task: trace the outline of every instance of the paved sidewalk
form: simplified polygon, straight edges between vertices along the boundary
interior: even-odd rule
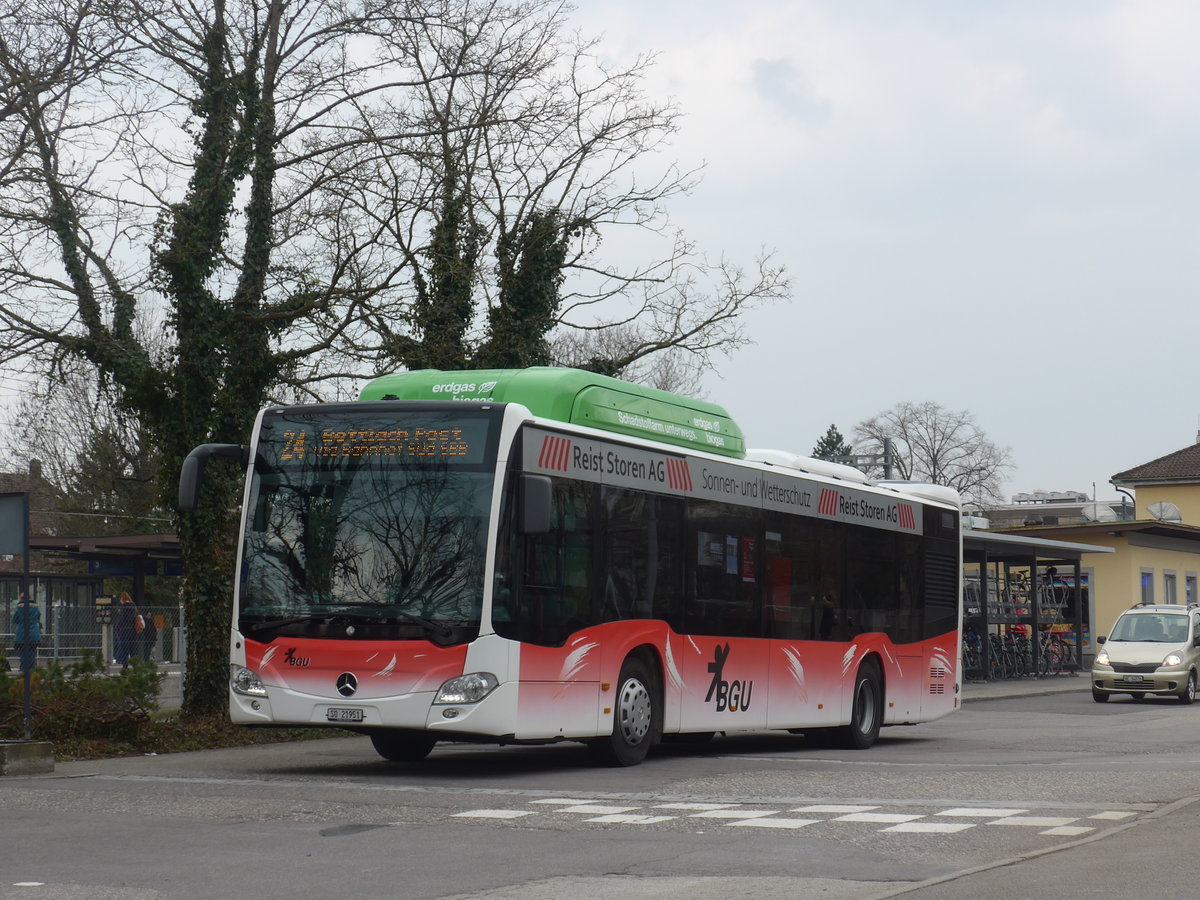
[[[998,679],[988,682],[974,682],[964,681],[962,691],[964,703],[973,700],[994,699],[1079,691],[1086,691],[1090,689],[1089,673],[1085,670],[1077,673],[1015,679]]]

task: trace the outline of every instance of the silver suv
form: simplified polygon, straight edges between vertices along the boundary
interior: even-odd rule
[[[1183,704],[1192,704],[1195,698],[1200,667],[1200,607],[1144,603],[1127,610],[1119,616],[1109,636],[1097,637],[1101,648],[1094,661],[1091,674],[1093,700],[1105,703],[1113,693],[1128,693],[1137,701],[1149,694],[1177,696]]]

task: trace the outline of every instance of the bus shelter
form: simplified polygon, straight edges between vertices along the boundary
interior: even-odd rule
[[[1046,674],[1041,651],[1050,639],[1066,652],[1065,667],[1072,670],[1083,667],[1083,652],[1089,637],[1089,585],[1082,569],[1084,554],[1113,552],[1112,548],[1017,535],[966,530],[963,535],[964,587],[964,673],[968,679],[988,680]]]

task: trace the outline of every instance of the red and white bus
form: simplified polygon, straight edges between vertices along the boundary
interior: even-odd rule
[[[191,508],[206,457],[241,455],[247,474],[231,636],[230,715],[240,725],[334,726],[364,732],[387,760],[420,761],[439,740],[509,743],[584,742],[603,762],[632,766],[659,740],[771,729],[820,734],[850,747],[868,748],[883,725],[915,724],[958,708],[961,574],[960,506],[955,491],[931,485],[877,484],[851,468],[776,451],[750,451],[723,408],[576,370],[535,367],[524,370],[406,373],[372,380],[357,402],[267,408],[260,413],[249,446],[205,445],[192,452],[181,476],[180,507]]]

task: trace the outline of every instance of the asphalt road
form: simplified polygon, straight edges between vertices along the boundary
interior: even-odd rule
[[[932,724],[885,730],[877,746],[863,753],[817,747],[796,736],[769,734],[715,740],[704,747],[668,747],[631,769],[594,769],[579,745],[528,748],[440,745],[425,763],[409,767],[379,760],[366,739],[350,736],[296,744],[64,764],[52,776],[0,778],[0,898],[364,898],[559,898],[724,897],[916,898],[982,897],[1195,896],[1200,870],[1193,847],[1200,808],[1200,708],[1167,701],[1094,703],[1082,678],[1056,684],[1066,692],[1007,697],[992,689],[969,690],[963,711]]]

